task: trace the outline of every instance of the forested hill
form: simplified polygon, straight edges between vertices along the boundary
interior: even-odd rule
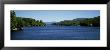
[[[71,20],[66,20],[55,23],[53,23],[53,25],[66,26],[95,26],[99,27],[100,25],[100,16],[96,16],[98,17],[90,18],[79,18]]]
[[[13,11],[12,10],[10,16],[11,14],[11,28],[12,32],[14,30],[19,30],[23,28],[21,27],[30,26],[45,26],[46,24],[41,20],[37,20],[30,18],[28,18],[16,17],[16,13]]]

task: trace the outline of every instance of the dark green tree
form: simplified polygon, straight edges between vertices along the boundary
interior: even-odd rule
[[[12,32],[14,30],[19,30],[23,28],[21,27],[34,26],[45,26],[45,23],[41,20],[37,20],[30,18],[28,18],[16,17],[16,13],[13,11],[12,10],[10,14],[11,16],[11,28]]]
[[[17,25],[16,17],[16,13],[15,12],[11,10],[10,14],[11,20],[11,30],[15,29]]]
[[[57,23],[53,23],[52,25],[56,25],[65,26],[98,26],[99,28],[100,24],[100,16],[96,16],[98,17],[90,18],[84,18],[83,20],[83,18],[72,20],[67,20],[61,21]]]

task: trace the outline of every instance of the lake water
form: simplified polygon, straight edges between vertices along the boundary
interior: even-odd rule
[[[19,31],[11,32],[11,40],[100,40],[100,27],[91,27],[77,26],[60,26],[50,25],[46,25],[48,26],[40,27],[35,26],[37,27],[24,27],[23,30]]]

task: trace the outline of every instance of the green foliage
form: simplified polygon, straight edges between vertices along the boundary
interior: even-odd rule
[[[98,17],[90,18],[84,18],[83,20],[83,18],[71,20],[67,20],[61,21],[57,23],[53,23],[53,25],[68,26],[100,26],[100,16],[96,16]]]
[[[16,17],[17,24],[17,28],[23,27],[24,26],[24,22],[21,17]]]
[[[42,21],[41,19],[40,21],[38,20],[36,21],[35,19],[27,18],[23,18],[24,23],[25,21],[25,26],[43,26],[47,25],[43,22]]]
[[[16,13],[13,11],[11,11],[11,30],[18,29],[22,29],[20,28],[27,26],[25,27],[30,26],[45,26],[46,24],[41,20],[37,20],[30,18],[28,18],[16,17]]]
[[[11,11],[10,15],[11,17],[11,30],[16,28],[17,24],[16,17],[16,15],[14,11]]]
[[[93,20],[92,24],[93,22],[93,26],[100,26],[100,16],[96,17],[94,17]]]

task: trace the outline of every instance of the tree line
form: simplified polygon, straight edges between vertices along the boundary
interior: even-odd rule
[[[11,11],[10,15],[11,17],[11,30],[13,31],[14,30],[18,30],[23,29],[21,28],[27,26],[25,27],[29,26],[27,27],[32,26],[46,26],[46,24],[41,20],[37,20],[30,18],[17,17],[15,11]],[[65,26],[95,26],[99,27],[100,25],[100,16],[96,16],[98,17],[90,18],[79,18],[71,20],[66,20],[58,22],[52,23],[52,25]]]
[[[25,27],[30,26],[45,26],[46,24],[41,20],[37,20],[30,18],[17,17],[15,11],[11,11],[11,15],[10,13],[11,19],[11,28],[12,32],[14,30],[19,30],[23,28],[21,27],[24,27],[27,26]]]
[[[98,17],[90,18],[79,18],[71,20],[66,20],[55,23],[51,24],[53,25],[66,26],[94,26],[99,27],[100,25],[100,16],[96,16]]]

